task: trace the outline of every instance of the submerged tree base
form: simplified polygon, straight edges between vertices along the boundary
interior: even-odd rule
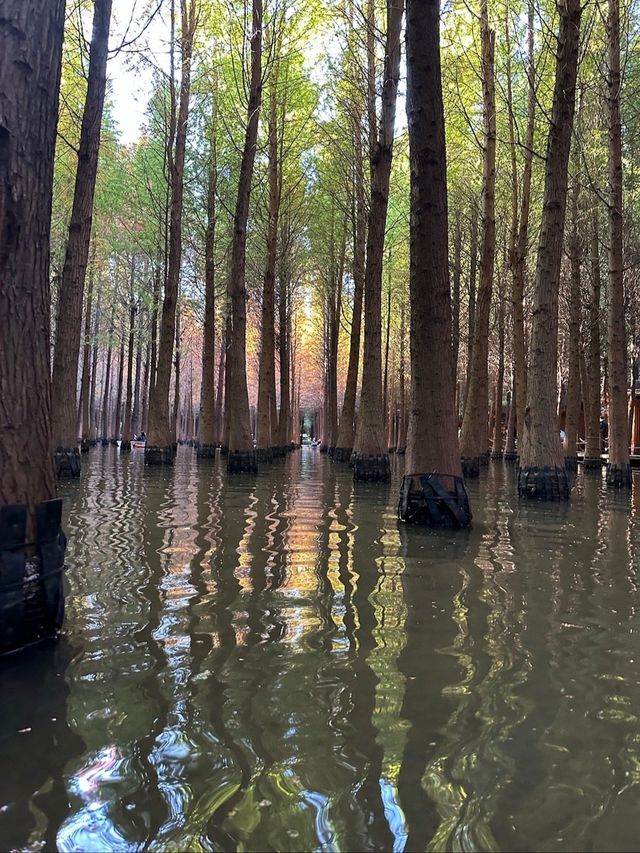
[[[479,478],[481,462],[480,457],[461,457],[462,472],[464,478]]]
[[[81,462],[80,451],[76,448],[59,448],[55,451],[54,458],[55,471],[57,479],[70,479],[79,478],[81,473]]]
[[[494,461],[501,461],[504,459],[504,455],[502,451],[492,451],[490,454],[490,459]]]
[[[397,447],[395,451],[396,455],[405,455],[406,451],[406,446],[399,446],[401,447]]]
[[[109,439],[105,438],[103,438],[100,443],[102,447],[108,447],[109,445]]]
[[[271,447],[258,447],[255,452],[256,454],[256,459],[258,463],[269,463],[273,461],[274,457],[274,449]]]
[[[566,456],[564,460],[566,471],[576,472],[578,467],[578,456]]]
[[[391,475],[390,470],[390,462],[388,454],[354,454],[354,480],[385,482],[389,480]]]
[[[632,474],[630,464],[622,465],[615,465],[608,462],[606,469],[606,482],[608,487],[613,488],[630,488],[632,485]]]
[[[123,454],[130,453],[132,448],[131,445],[131,441],[126,440],[122,440],[120,446],[120,453]]]
[[[202,444],[198,443],[196,447],[196,455],[198,459],[211,459],[215,457],[216,453],[217,446],[215,443],[211,444]]]
[[[338,462],[345,463],[350,463],[352,454],[353,453],[352,448],[339,447],[335,447],[333,454],[333,459]]]
[[[89,451],[90,447],[95,446],[95,441],[92,442],[88,439],[82,437],[80,447],[80,452],[83,454]]]
[[[175,444],[167,447],[151,446],[146,446],[144,454],[145,465],[173,465],[175,460],[176,448]]]
[[[601,472],[603,467],[604,463],[603,459],[599,456],[595,457],[585,457],[583,463],[585,471],[594,471]]]
[[[518,453],[515,451],[505,451],[503,455],[503,461],[510,463],[516,463],[518,460]]]
[[[64,611],[63,575],[66,538],[61,527],[62,501],[58,499],[41,503],[36,509],[36,536],[27,553],[27,506],[20,504],[3,506],[0,510],[0,654],[11,651],[55,635],[62,626]]]
[[[328,445],[325,443],[324,443],[320,445],[319,450],[320,453],[327,453],[329,448],[328,449]]]
[[[404,522],[420,524],[432,527],[457,529],[470,526],[472,517],[468,497],[462,478],[452,475],[434,473],[428,474],[417,474],[405,475],[402,482],[398,507],[398,517]]]
[[[258,468],[255,449],[248,451],[237,451],[229,452],[227,462],[227,471],[230,473],[257,473]]]
[[[546,466],[541,468],[533,466],[531,467],[520,467],[518,473],[518,492],[521,497],[543,501],[567,501],[570,496],[570,485],[566,468],[562,466]]]

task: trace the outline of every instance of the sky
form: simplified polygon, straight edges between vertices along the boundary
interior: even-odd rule
[[[123,144],[131,145],[139,139],[145,120],[145,112],[151,92],[152,70],[150,63],[165,65],[167,53],[164,36],[167,30],[159,15],[146,32],[136,40],[135,45],[117,51],[123,40],[124,34],[129,39],[140,35],[140,24],[135,21],[141,15],[146,4],[140,0],[113,0],[112,25],[110,44],[111,53],[107,68],[110,85],[110,96],[114,106],[114,117],[118,124]]]

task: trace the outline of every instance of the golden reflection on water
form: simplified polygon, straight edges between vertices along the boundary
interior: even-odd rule
[[[1,670],[3,767],[22,759],[21,772],[0,791],[0,847],[73,850],[419,850],[634,849],[640,769],[638,610],[638,497],[608,494],[597,477],[579,477],[570,507],[521,504],[514,498],[513,471],[493,464],[471,488],[475,527],[461,535],[399,526],[394,513],[401,461],[391,487],[353,485],[350,471],[307,448],[254,477],[228,477],[219,461],[198,465],[190,450],[181,449],[174,471],[144,471],[141,458],[120,459],[112,449],[92,451],[80,483],[64,485],[70,540],[68,641],[52,652],[33,655],[24,666]]]

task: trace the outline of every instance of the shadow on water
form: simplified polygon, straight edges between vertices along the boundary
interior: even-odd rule
[[[197,465],[192,449],[180,448],[174,470],[145,470],[141,454],[120,459],[115,448],[89,452],[81,481],[62,485],[69,545],[67,638],[0,665],[0,759],[6,772],[0,784],[0,849],[150,850],[634,850],[640,761],[638,651],[639,496],[608,493],[600,478],[578,476],[571,504],[548,506],[517,502],[512,469],[493,463],[470,488],[474,526],[464,533],[431,532],[397,523],[395,507],[402,462],[396,459],[390,486],[353,485],[351,471],[308,448],[277,461],[254,477],[228,476],[218,459]]]

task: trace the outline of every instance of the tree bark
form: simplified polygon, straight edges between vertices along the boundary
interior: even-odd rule
[[[401,56],[400,39],[404,0],[387,0],[387,28],[383,80],[381,115],[377,141],[371,158],[371,197],[368,220],[364,294],[365,327],[364,342],[364,364],[358,428],[356,437],[354,475],[355,479],[389,479],[390,473],[386,442],[384,414],[382,408],[381,323],[381,300],[384,245],[395,127],[396,105]]]
[[[95,270],[92,262],[89,276],[85,315],[84,340],[82,345],[83,351],[83,359],[80,400],[80,423],[75,433],[82,435],[82,450],[86,452],[89,448],[91,424],[90,415],[90,374],[91,352],[91,332],[94,278]],[[93,259],[95,259],[95,250],[93,250]]]
[[[89,406],[91,427],[90,442],[96,443],[98,436],[98,421],[96,401],[97,370],[98,352],[98,339],[101,321],[101,303],[102,289],[99,281],[93,336],[90,389],[89,398]]]
[[[591,254],[590,261],[591,273],[590,290],[588,306],[588,332],[586,362],[586,375],[587,381],[583,388],[585,403],[585,431],[586,435],[585,458],[585,470],[596,470],[600,471],[602,467],[600,425],[601,401],[601,350],[600,327],[601,273],[600,267],[598,210],[596,205],[593,213],[590,238],[591,246],[590,250]]]
[[[54,498],[56,490],[51,441],[50,322],[49,263],[54,151],[57,118],[65,3],[61,0],[5,0],[1,15],[0,100],[0,506],[27,504],[27,539],[36,534],[35,508],[43,501]]]
[[[246,367],[246,249],[247,225],[253,170],[257,145],[258,125],[262,94],[262,30],[263,8],[262,0],[252,0],[252,27],[250,39],[250,52],[251,62],[247,119],[241,162],[234,222],[231,255],[231,267],[228,292],[231,309],[231,337],[228,356],[232,382],[226,402],[229,413],[229,453],[227,467],[229,471],[256,471],[256,459],[251,432]]]
[[[122,403],[123,381],[124,369],[125,347],[125,336],[121,332],[120,339],[117,388],[116,393],[115,414],[113,426],[113,433],[111,437],[112,441],[117,441],[121,436],[122,414]]]
[[[270,82],[269,101],[268,153],[268,177],[269,195],[265,266],[263,282],[261,336],[256,437],[258,461],[271,461],[275,440],[276,425],[272,420],[273,403],[275,399],[275,284],[277,253],[278,227],[282,182],[282,164],[279,157],[278,130],[277,78],[275,68]]]
[[[564,448],[565,464],[568,470],[577,470],[577,461],[578,422],[580,411],[581,390],[579,348],[580,336],[581,292],[581,263],[582,249],[578,222],[579,200],[579,162],[576,161],[571,203],[571,234],[569,243],[570,269],[568,342],[568,374]],[[574,159],[578,161],[578,155]]]
[[[569,154],[574,117],[581,11],[580,0],[567,0],[558,6],[560,19],[552,112],[547,146],[542,220],[535,275],[533,316],[527,398],[518,482],[520,495],[544,500],[567,499],[570,493],[559,436],[556,412],[558,340],[558,299],[567,196]]]
[[[482,72],[484,142],[482,204],[482,230],[480,256],[480,273],[468,391],[460,438],[461,451],[465,476],[478,476],[480,463],[487,458],[489,442],[487,410],[489,398],[488,359],[489,326],[495,259],[495,199],[496,153],[495,62],[495,32],[489,28],[488,7],[487,0],[480,1],[481,66]]]
[[[111,319],[109,328],[108,339],[108,344],[103,394],[102,417],[102,446],[108,444],[110,436],[109,411],[111,370],[112,358],[112,342],[114,326],[114,310],[112,309]]]
[[[217,168],[217,136],[216,105],[215,99],[211,116],[209,162],[207,188],[207,222],[205,238],[205,308],[203,334],[203,346],[199,438],[197,454],[198,458],[210,458],[214,456],[217,441],[216,430],[215,387],[214,383],[215,375],[215,259]]]
[[[628,407],[628,377],[624,305],[623,249],[623,172],[620,104],[621,75],[620,66],[620,13],[619,0],[608,0],[608,91],[609,125],[608,171],[609,181],[609,249],[607,339],[609,390],[609,455],[607,469],[607,485],[615,487],[631,487],[632,481],[629,460]]]
[[[515,131],[511,91],[510,61],[508,81],[510,143],[512,154],[512,221],[510,255],[509,259],[512,275],[512,340],[515,393],[515,418],[519,447],[522,442],[526,404],[527,377],[524,315],[524,291],[528,241],[534,145],[536,98],[534,31],[534,3],[530,0],[528,8],[527,70],[528,79],[527,121],[523,159],[522,187],[518,211],[518,186]]]
[[[496,380],[494,406],[494,420],[492,442],[492,459],[502,459],[502,427],[503,405],[502,400],[504,384],[504,359],[505,337],[505,321],[504,302],[501,298],[498,307],[498,368]]]
[[[112,0],[95,0],[86,97],[81,127],[73,201],[63,268],[60,283],[52,377],[52,437],[58,475],[80,475],[80,459],[68,459],[78,454],[78,440],[76,419],[78,366],[82,323],[83,296],[91,235],[94,199],[106,82],[106,69]]]
[[[175,150],[172,143],[172,133],[170,132],[167,153],[170,181],[169,241],[166,282],[160,325],[160,334],[155,382],[150,391],[148,440],[145,449],[145,462],[152,464],[172,463],[175,434],[172,430],[169,402],[174,342],[176,331],[176,312],[178,299],[182,252],[182,221],[184,178],[184,169],[191,83],[191,72],[193,41],[197,20],[197,0],[181,0],[181,75],[178,114],[175,129]]]
[[[354,422],[360,357],[360,349],[366,243],[367,218],[364,182],[363,153],[363,143],[359,123],[354,119],[354,194],[352,210],[353,260],[352,272],[354,291],[348,365],[344,396],[334,457],[339,461],[349,461],[353,447],[355,426]]]
[[[141,430],[142,426],[141,410],[142,370],[142,349],[140,331],[138,327],[135,366],[135,382],[133,396],[133,404],[131,420],[131,431],[132,437],[137,436]]]
[[[136,305],[133,292],[133,289],[130,295],[129,316],[129,333],[128,342],[127,365],[124,417],[121,446],[120,447],[121,452],[126,452],[131,449],[131,441],[133,437],[132,430],[133,392],[133,364],[135,340],[135,327]],[[133,286],[134,266],[134,262],[132,259],[132,284]]]
[[[446,152],[440,57],[440,8],[438,0],[407,0],[406,44],[407,48],[407,111],[409,135],[411,178],[410,264],[410,335],[411,389],[406,463],[400,505],[400,517],[435,523],[435,517],[420,506],[424,498],[424,487],[415,474],[434,474],[445,491],[452,495],[453,510],[450,517],[454,526],[464,526],[470,522],[468,503],[461,480],[461,462],[454,405],[451,297],[449,274]],[[442,518],[449,513],[443,507]]]

